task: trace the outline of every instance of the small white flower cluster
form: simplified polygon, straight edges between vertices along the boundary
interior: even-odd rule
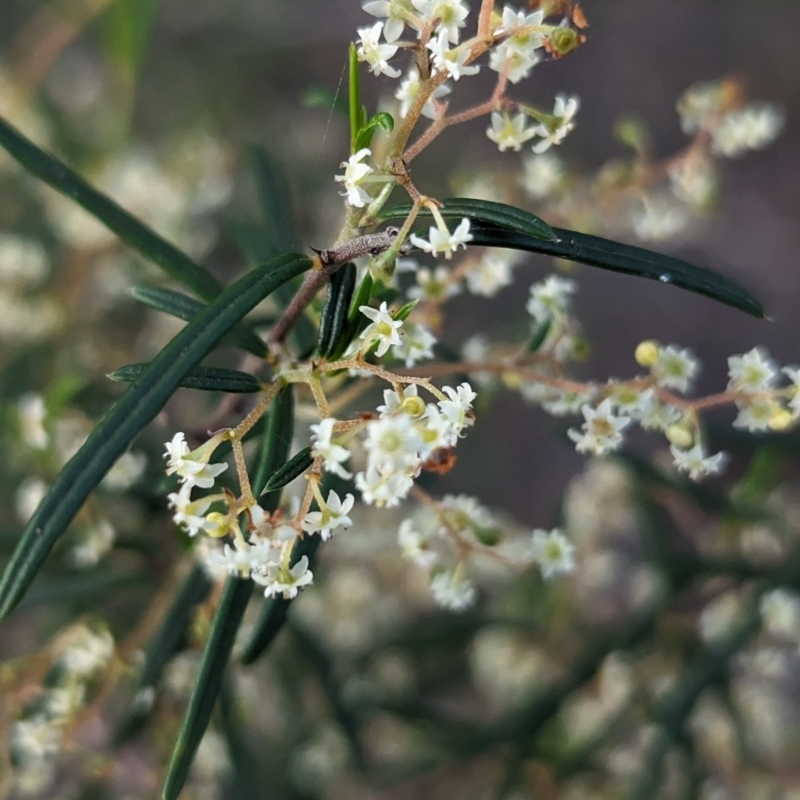
[[[365,503],[380,506],[394,507],[406,497],[425,462],[437,452],[455,447],[465,428],[474,422],[471,414],[472,402],[476,396],[469,384],[463,383],[458,388],[444,387],[443,398],[436,403],[427,403],[419,396],[416,385],[384,392],[384,405],[378,407],[379,417],[366,423],[363,445],[367,456],[365,469],[355,474],[355,483]],[[335,420],[329,418],[312,427],[312,455],[323,460],[323,467],[326,471],[348,478],[353,476],[341,465],[351,457],[348,449],[332,441]]]
[[[114,639],[106,628],[94,629],[81,623],[65,631],[56,646],[61,651],[54,660],[50,672],[52,679],[32,704],[24,710],[22,716],[10,725],[8,733],[8,748],[14,764],[13,783],[21,794],[39,793],[52,779],[55,762],[59,754],[65,730],[84,706],[87,689],[92,681],[108,666],[114,654]]]
[[[474,605],[478,595],[475,585],[466,575],[469,555],[490,555],[522,568],[534,563],[538,565],[545,580],[575,571],[574,547],[558,528],[548,532],[536,528],[527,546],[518,546],[522,543],[509,538],[500,521],[474,498],[467,495],[447,495],[440,500],[433,501],[419,508],[413,516],[403,520],[398,531],[398,542],[403,556],[429,573],[431,593],[436,604],[454,611],[463,611]]]

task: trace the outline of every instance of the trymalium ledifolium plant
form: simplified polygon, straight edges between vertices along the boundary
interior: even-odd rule
[[[504,534],[500,521],[473,496],[433,497],[416,482],[425,471],[446,471],[456,448],[476,422],[476,396],[501,382],[554,415],[578,418],[567,434],[579,452],[600,456],[619,449],[634,424],[667,437],[676,468],[696,480],[723,470],[726,454],[706,452],[701,417],[707,410],[734,403],[740,411],[733,425],[755,432],[791,428],[800,413],[799,370],[784,368],[790,385],[779,387],[780,368],[760,349],[729,358],[729,387],[710,397],[687,398],[701,365],[690,349],[644,340],[634,354],[644,372],[626,380],[578,381],[568,375],[568,362],[580,356],[584,343],[570,303],[577,282],[557,274],[532,284],[519,304],[530,320],[530,339],[516,344],[491,342],[478,333],[464,344],[461,359],[437,359],[437,338],[448,300],[465,290],[488,298],[510,282],[521,255],[509,244],[460,253],[492,236],[503,245],[502,229],[514,210],[493,201],[437,200],[411,179],[411,164],[439,135],[453,135],[452,127],[485,117],[491,122],[485,134],[503,151],[533,150],[524,180],[547,194],[549,178],[535,165],[575,127],[579,98],[558,95],[551,110],[514,98],[518,87],[536,69],[573,51],[583,40],[583,15],[559,16],[484,3],[476,16],[461,2],[368,2],[363,9],[378,20],[360,30],[351,55],[351,153],[336,176],[345,204],[345,223],[335,244],[315,255],[313,268],[270,335],[272,378],[252,412],[235,428],[222,430],[193,450],[180,432],[167,444],[168,474],[178,474],[182,486],[168,497],[176,521],[191,537],[202,533],[220,542],[205,553],[209,565],[261,585],[265,595],[290,598],[314,580],[307,555],[293,558],[302,537],[327,538],[351,526],[350,513],[357,502],[389,509],[409,499],[418,509],[401,523],[398,538],[402,553],[428,572],[435,601],[456,611],[469,607],[478,595],[469,577],[472,558],[489,558],[517,571],[536,564],[547,578],[572,570],[574,548],[559,530],[537,530],[525,540]],[[696,88],[681,101],[684,129],[696,135],[690,147],[663,168],[679,190],[676,197],[707,195],[707,161],[715,154],[735,155],[770,142],[780,128],[780,113],[768,106],[746,106],[722,83]],[[242,442],[284,386],[301,386],[316,408],[309,439],[270,491],[301,477],[304,488],[294,506],[268,512],[253,489]],[[358,97],[358,62],[397,82],[393,112],[367,113]],[[457,89],[483,68],[496,74],[495,88],[485,103],[457,111]],[[317,349],[305,359],[284,344],[293,325],[306,312],[320,327]],[[229,466],[214,456],[224,442],[232,446],[238,491],[213,489],[216,480]],[[655,181],[641,168],[639,198],[654,230],[660,223],[645,190]],[[559,235],[518,211],[515,224],[529,224],[535,240],[558,242]],[[360,395],[382,384],[382,403],[373,408],[358,404]],[[383,211],[395,188],[411,201],[405,208]],[[313,308],[314,297],[331,281],[322,312]],[[391,216],[401,224],[372,233],[378,222]],[[339,490],[326,486],[326,475],[351,483]],[[424,215],[433,224],[414,233],[413,225]],[[433,379],[462,378],[441,386]],[[659,279],[672,282],[668,268]]]
[[[704,424],[709,412],[731,405],[738,410],[733,426],[750,432],[788,431],[800,418],[800,367],[779,367],[761,347],[728,358],[728,386],[709,396],[692,395],[701,362],[683,345],[643,339],[632,355],[631,378],[583,381],[569,371],[589,350],[572,305],[579,284],[571,271],[523,282],[521,264],[530,252],[642,277],[701,294],[755,316],[764,316],[759,302],[727,278],[668,256],[601,237],[632,235],[642,241],[672,239],[696,225],[717,196],[720,162],[769,145],[783,127],[782,111],[768,104],[750,103],[732,79],[694,85],[677,102],[687,146],[667,159],[653,159],[643,123],[624,119],[616,131],[633,155],[583,177],[555,154],[579,120],[579,98],[530,87],[530,75],[545,75],[548,63],[575,53],[587,40],[588,23],[576,2],[535,2],[528,9],[459,0],[370,0],[348,56],[349,147],[329,185],[343,203],[341,230],[325,247],[297,254],[283,233],[289,204],[279,190],[265,261],[226,288],[191,257],[204,255],[202,237],[187,236],[187,255],[122,208],[154,224],[167,221],[173,239],[181,241],[189,209],[211,209],[230,193],[225,154],[206,141],[203,162],[210,176],[180,191],[145,158],[130,154],[101,173],[98,183],[116,197],[118,205],[1,120],[0,143],[24,168],[68,198],[42,195],[55,230],[73,248],[102,253],[114,234],[192,293],[159,287],[135,287],[134,299],[188,323],[151,361],[119,367],[110,377],[132,384],[92,432],[80,426],[62,436],[53,424],[54,404],[33,393],[20,397],[15,414],[26,448],[58,451],[51,484],[33,477],[18,490],[18,513],[28,524],[0,582],[0,609],[5,615],[19,603],[45,559],[97,487],[121,494],[143,478],[147,457],[129,449],[134,439],[162,410],[179,387],[225,395],[201,427],[171,433],[166,446],[166,476],[154,491],[170,511],[194,563],[164,636],[145,658],[133,711],[144,718],[153,706],[157,681],[189,626],[192,611],[217,586],[215,617],[166,783],[165,797],[177,797],[209,720],[225,666],[254,587],[268,599],[241,658],[248,664],[267,648],[284,623],[288,603],[315,581],[317,546],[333,537],[345,537],[362,512],[376,510],[395,528],[399,554],[412,562],[436,605],[465,613],[479,603],[486,573],[514,576],[536,570],[546,582],[572,572],[581,553],[562,527],[525,530],[469,494],[433,494],[434,476],[448,472],[486,405],[499,390],[510,390],[568,423],[565,437],[581,453],[600,457],[619,450],[635,426],[664,439],[676,471],[695,481],[723,472],[727,454],[708,450]],[[10,736],[16,767],[37,786],[79,706],[114,651],[107,629],[80,624],[55,651],[48,695],[19,718]],[[458,137],[461,126],[482,125],[510,166],[487,173],[473,163],[453,198],[431,197],[414,160],[439,138]],[[3,235],[0,258],[18,293],[0,316],[0,330],[34,338],[53,334],[62,315],[51,304],[26,305],[25,287],[44,269],[45,255],[23,237]],[[526,334],[513,342],[490,340],[477,318],[474,332],[455,351],[440,341],[451,299],[465,293],[489,300],[512,283]],[[96,565],[115,545],[113,523],[90,508],[91,523],[69,553],[74,566]],[[477,73],[490,74],[495,86],[484,101],[465,108],[458,93]],[[221,343],[249,353],[235,370],[201,364]],[[368,71],[387,92],[374,114],[362,105],[360,82]],[[271,304],[268,326],[248,315],[267,298]],[[94,218],[74,216],[74,201]]]

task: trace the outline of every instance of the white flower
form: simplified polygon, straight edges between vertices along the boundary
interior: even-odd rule
[[[722,452],[706,457],[703,445],[697,444],[689,450],[682,450],[674,445],[670,446],[670,452],[673,458],[675,465],[679,471],[688,472],[691,480],[697,480],[708,475],[720,473],[724,466],[728,456]]]
[[[480,67],[476,65],[467,66],[465,62],[470,55],[470,48],[461,48],[449,49],[447,31],[441,31],[437,37],[432,39],[427,45],[432,54],[434,70],[437,73],[445,71],[453,80],[458,80],[462,75],[469,76],[479,72]]]
[[[26,393],[20,397],[17,403],[17,410],[22,437],[24,442],[35,449],[44,449],[48,445],[49,437],[45,429],[44,424],[47,417],[47,412],[43,397],[35,393]]]
[[[687,134],[695,133],[708,125],[709,120],[713,119],[720,110],[725,100],[726,93],[725,88],[720,81],[713,82],[700,82],[690,86],[678,100],[677,105],[682,131]]]
[[[750,431],[765,431],[769,429],[771,421],[780,410],[779,404],[770,396],[756,395],[751,397],[745,402],[736,402],[739,412],[733,423],[733,427],[746,429]]]
[[[789,407],[795,414],[800,413],[800,368],[787,366],[782,369],[782,372],[788,376],[791,382],[790,389],[792,393],[791,398],[788,403]]]
[[[488,338],[483,334],[479,333],[472,336],[466,340],[462,346],[461,351],[462,360],[470,364],[476,364],[485,363],[491,360],[491,347]],[[470,375],[479,386],[484,386],[494,382],[497,378],[493,373],[484,371],[476,372],[470,371]]]
[[[416,384],[410,384],[401,388],[400,392],[389,389],[383,391],[384,403],[376,408],[382,418],[403,413],[407,414],[414,418],[420,418],[425,413],[425,404],[418,394],[418,388]]]
[[[477,396],[468,382],[464,382],[455,389],[448,386],[443,387],[442,392],[446,394],[448,399],[438,401],[438,406],[444,416],[452,426],[451,447],[455,445],[464,428],[474,424],[474,419],[471,415],[472,402]]]
[[[398,49],[398,45],[380,43],[380,38],[385,24],[378,22],[370,28],[362,28],[357,31],[360,41],[357,52],[359,61],[366,61],[374,75],[384,74],[391,78],[396,78],[400,76],[400,71],[388,65],[388,59],[394,56]]]
[[[543,408],[549,413],[555,416],[564,416],[579,413],[584,406],[592,399],[594,392],[590,390],[577,392],[575,391],[548,391],[546,397],[540,401]],[[538,400],[538,398],[533,397],[532,400]],[[541,386],[541,384],[536,384],[536,386]]]
[[[50,268],[47,252],[42,243],[11,234],[0,233],[0,282],[10,285],[15,288],[30,289],[42,283],[47,276]]]
[[[370,201],[370,197],[360,185],[373,170],[369,165],[361,163],[362,159],[371,155],[371,151],[367,148],[363,148],[349,158],[347,162],[343,162],[339,165],[345,168],[344,174],[335,176],[335,181],[343,183],[345,191],[341,195],[347,197],[347,201],[351,206],[360,208],[365,206]]]
[[[487,137],[498,145],[498,149],[503,152],[509,148],[517,152],[521,150],[523,144],[536,135],[537,126],[527,127],[529,117],[521,112],[512,117],[506,112],[491,112],[491,125],[486,132]]]
[[[415,469],[419,462],[418,452],[422,446],[422,439],[412,419],[408,415],[403,414],[394,416],[382,417],[367,424],[367,437],[363,445],[368,453],[368,464],[393,471],[400,470]]]
[[[142,476],[147,464],[147,455],[142,452],[127,451],[116,461],[104,478],[101,485],[105,489],[113,491],[123,491],[134,485]]]
[[[575,568],[575,547],[563,534],[561,530],[557,528],[548,532],[542,529],[535,529],[532,534],[531,557],[539,566],[543,576],[546,580],[560,574],[567,574],[573,572]]]
[[[299,589],[313,582],[313,573],[308,568],[308,558],[304,554],[290,570],[283,569],[271,570],[265,575],[252,574],[253,580],[258,583],[265,586],[264,596],[269,597],[281,594],[284,599],[292,599],[297,596]]]
[[[302,523],[302,529],[310,533],[319,532],[323,540],[327,540],[330,536],[332,531],[340,527],[347,529],[352,525],[352,521],[348,515],[354,504],[354,495],[347,493],[343,502],[336,492],[331,490],[326,501],[325,506],[322,510],[308,513]]]
[[[619,448],[623,441],[622,431],[627,427],[631,420],[627,417],[615,416],[611,400],[605,399],[595,409],[586,403],[581,410],[584,416],[585,420],[580,433],[574,429],[568,430],[568,435],[575,443],[577,452],[602,455]]]
[[[351,478],[353,474],[349,472],[341,465],[350,458],[349,450],[331,441],[336,420],[332,418],[326,418],[318,424],[310,426],[312,434],[312,454],[315,458],[319,457],[323,458],[325,470],[346,479]]]
[[[717,177],[712,161],[701,155],[683,158],[669,165],[668,171],[672,192],[682,201],[699,208],[708,207],[714,198],[717,190]]]
[[[400,328],[404,325],[402,320],[394,320],[388,310],[385,300],[378,310],[366,305],[360,306],[359,310],[372,321],[364,331],[361,336],[365,344],[377,341],[378,346],[375,354],[379,357],[385,355],[389,348],[401,344]]]
[[[678,423],[683,416],[681,411],[676,407],[663,403],[652,397],[650,401],[639,413],[637,417],[639,423],[642,428],[646,430],[654,430],[665,431],[671,426]]]
[[[742,355],[732,356],[728,358],[729,375],[730,379],[729,386],[730,390],[748,393],[752,393],[769,390],[773,388],[779,372],[777,364],[769,358],[768,353],[762,348],[757,347]]]
[[[557,275],[551,275],[541,282],[535,284],[530,287],[530,296],[525,308],[529,314],[538,324],[558,316],[566,314],[569,308],[569,296],[575,292],[577,288],[575,281],[563,278]]]
[[[461,287],[458,281],[450,280],[450,270],[442,264],[432,270],[424,267],[418,269],[416,275],[416,283],[408,289],[407,294],[409,298],[431,302],[442,302],[460,293]]]
[[[654,400],[655,394],[652,389],[642,389],[610,381],[608,396],[618,413],[638,419],[646,412]]]
[[[27,523],[34,514],[47,493],[49,487],[47,483],[38,477],[27,477],[20,485],[15,493],[14,500],[14,507],[17,517],[23,522]]]
[[[800,597],[794,592],[785,588],[777,588],[763,595],[760,602],[760,611],[764,626],[771,634],[795,640],[800,636]]]
[[[749,150],[762,149],[775,140],[784,126],[785,114],[781,109],[769,104],[753,104],[727,113],[718,127],[713,131],[712,152],[731,158],[737,157]]]
[[[433,358],[433,347],[437,341],[436,337],[422,324],[406,323],[404,326],[401,344],[394,346],[393,353],[396,357],[405,362],[405,367],[410,367],[419,361]]]
[[[437,573],[432,579],[430,586],[432,595],[436,603],[440,606],[456,612],[464,611],[473,606],[477,598],[477,593],[471,582],[465,578],[457,577],[455,569]]]
[[[535,133],[543,139],[532,146],[533,151],[538,154],[542,153],[549,149],[553,144],[557,145],[561,143],[568,133],[573,130],[575,124],[573,120],[579,108],[579,98],[575,96],[567,97],[559,94],[555,101],[552,119],[538,125]]]
[[[390,508],[399,504],[400,500],[405,498],[413,485],[413,480],[408,474],[401,472],[396,472],[386,468],[380,469],[374,465],[368,465],[366,471],[358,473],[355,478],[356,487],[361,491],[364,502],[380,507],[385,506]]]
[[[688,349],[680,349],[673,345],[664,347],[659,347],[656,360],[652,367],[652,372],[659,386],[666,388],[672,388],[684,393],[690,389],[690,383],[695,377],[699,371],[700,363]]]
[[[494,31],[495,36],[505,35],[507,44],[520,50],[537,49],[543,46],[544,40],[543,32],[534,29],[542,25],[544,18],[544,11],[540,10],[527,15],[524,11],[515,11],[511,6],[505,6],[503,12],[501,26]]]
[[[194,451],[190,451],[183,432],[178,432],[166,446],[165,458],[168,458],[167,474],[178,474],[183,483],[201,488],[211,488],[214,484],[215,479],[229,467],[226,463],[211,464],[207,461],[213,453],[213,447],[206,446],[213,442],[209,442]]]
[[[404,14],[412,12],[410,0],[370,0],[362,5],[364,11],[373,16],[386,18],[383,34],[386,41],[392,43],[398,40],[402,34],[405,26]]]
[[[490,52],[489,68],[499,73],[506,72],[509,82],[515,84],[528,77],[532,68],[539,62],[538,56],[532,51],[520,50],[509,46],[504,42]]]
[[[424,23],[436,22],[434,30],[454,44],[459,42],[459,29],[465,27],[468,11],[462,0],[411,0],[415,8],[419,12]]]
[[[559,157],[551,153],[529,156],[523,160],[523,174],[520,180],[520,184],[529,197],[535,200],[543,200],[555,191],[563,182],[565,175],[565,171],[563,163]]]
[[[418,70],[415,66],[412,66],[396,91],[394,97],[401,102],[399,113],[400,118],[405,118],[419,90],[421,82]],[[435,119],[437,115],[435,101],[447,95],[452,91],[450,86],[446,83],[436,87],[423,108],[422,115],[430,119]]]
[[[426,569],[431,567],[438,559],[438,554],[430,548],[426,537],[418,531],[412,519],[404,519],[398,528],[398,543],[401,549],[402,555],[412,561],[418,566]]]
[[[513,251],[487,250],[479,261],[466,273],[466,280],[470,293],[486,297],[494,297],[503,288],[513,283],[512,272],[513,268],[518,258],[518,254]]]
[[[413,234],[409,237],[413,245],[429,253],[443,253],[447,259],[460,247],[465,248],[467,243],[473,238],[470,232],[470,222],[469,218],[463,218],[452,235],[448,230],[441,231],[436,225],[429,228],[429,240],[427,241]]]
[[[670,239],[676,236],[686,228],[691,218],[686,206],[678,203],[672,195],[665,193],[641,197],[641,204],[632,211],[631,222],[634,231],[638,238],[644,241],[662,241]]]
[[[173,510],[173,522],[185,530],[190,537],[194,536],[200,531],[206,528],[207,522],[205,515],[214,498],[202,497],[192,502],[190,495],[193,488],[191,484],[184,484],[178,493],[170,493],[167,498],[169,505]]]
[[[447,495],[442,498],[439,504],[442,521],[446,523],[439,532],[443,535],[447,535],[449,529],[461,534],[473,534],[481,530],[485,531],[497,528],[497,521],[491,511],[480,503],[476,498],[465,494],[459,495]]]
[[[419,454],[421,460],[426,460],[436,451],[440,449],[453,446],[454,440],[453,425],[436,404],[428,404],[422,424],[418,429],[422,438],[423,444]]]

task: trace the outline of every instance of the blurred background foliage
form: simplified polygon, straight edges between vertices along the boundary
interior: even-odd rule
[[[299,599],[268,657],[229,672],[184,797],[229,797],[764,798],[800,798],[800,566],[799,439],[711,432],[712,450],[723,447],[736,456],[725,480],[693,487],[665,470],[662,455],[633,439],[634,454],[586,464],[565,440],[560,424],[509,393],[498,393],[436,491],[470,491],[529,527],[561,522],[578,548],[578,570],[568,579],[546,587],[537,576],[484,575],[488,588],[475,610],[457,616],[434,608],[427,587],[399,558],[392,513],[363,512],[352,532],[325,547],[318,585]],[[0,30],[0,114],[226,281],[263,257],[269,222],[260,206],[253,147],[264,147],[289,176],[301,247],[326,246],[342,211],[331,175],[348,150],[346,120],[331,111],[355,28],[368,22],[354,0],[52,0],[4,0]],[[160,442],[210,415],[208,396],[182,391],[93,496],[17,613],[0,626],[0,790],[12,796],[146,799],[157,796],[219,592],[191,567],[165,509]],[[668,287],[583,269],[578,309],[593,350],[585,374],[629,374],[635,343],[648,336],[693,347],[707,366],[699,388],[709,392],[725,382],[725,356],[764,344],[782,364],[798,361],[799,139],[794,132],[800,106],[800,6],[790,1],[598,0],[584,4],[592,24],[588,44],[573,57],[539,67],[527,90],[546,103],[556,88],[582,96],[579,126],[559,153],[576,169],[591,174],[624,151],[613,135],[615,120],[632,112],[649,127],[654,153],[668,154],[682,146],[674,100],[690,83],[734,73],[752,93],[786,107],[788,133],[771,148],[725,168],[719,203],[679,242],[659,245],[749,285],[766,305],[772,322],[761,322]],[[122,364],[151,358],[182,323],[136,303],[127,292],[132,284],[170,285],[79,209],[29,178],[0,152],[0,556],[5,560],[43,491],[120,390],[103,376]],[[430,148],[414,167],[433,194],[471,177],[470,164],[516,169],[496,151],[479,125]],[[459,297],[444,339],[455,348],[478,328],[501,336],[519,302],[516,285],[491,301]],[[374,108],[382,84],[364,80],[364,93]],[[524,267],[538,277],[552,265],[538,257]],[[172,659],[153,666],[153,641]],[[143,662],[155,670],[134,695]]]

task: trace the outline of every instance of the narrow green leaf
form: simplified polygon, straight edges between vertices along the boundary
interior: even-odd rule
[[[259,393],[263,388],[262,384],[251,374],[232,369],[203,367],[199,366],[192,369],[180,382],[179,387],[205,391],[213,391],[231,393]],[[136,363],[123,366],[106,376],[113,381],[126,382],[135,382],[149,365],[148,363]]]
[[[265,652],[284,625],[291,601],[280,597],[274,597],[267,600],[263,605],[259,616],[255,624],[250,638],[244,648],[240,657],[240,663],[245,666],[252,664]],[[321,542],[321,536],[316,535],[307,535],[296,544],[292,554],[292,565],[296,564],[304,555],[309,559],[309,568],[313,567],[317,549]]]
[[[105,38],[107,51],[126,76],[132,78],[136,76],[143,62],[151,32],[158,8],[159,0],[114,0],[107,11]]]
[[[190,321],[207,307],[206,303],[178,292],[160,287],[134,286],[129,290],[129,294],[138,301],[154,309],[186,321]],[[265,357],[268,352],[266,345],[250,326],[244,323],[240,323],[224,338],[231,343],[261,358]]]
[[[537,352],[542,346],[547,338],[552,326],[553,318],[551,316],[539,325],[537,327],[528,343],[526,350],[530,354]]]
[[[325,349],[320,349],[320,355],[326,358],[333,352],[339,349],[342,336],[347,324],[350,306],[355,289],[357,274],[357,269],[353,263],[349,262],[338,269],[331,280],[337,279],[337,292],[330,313],[328,338]]]
[[[203,654],[198,674],[166,775],[162,796],[164,800],[176,800],[187,778],[195,755],[209,722],[221,685],[225,669],[252,592],[252,581],[232,577],[227,579],[217,606]]]
[[[351,42],[348,55],[348,65],[349,79],[348,83],[349,91],[349,108],[350,130],[351,152],[356,153],[355,145],[361,126],[362,107],[360,97],[360,79],[358,55],[356,45]]]
[[[304,473],[314,462],[310,447],[306,447],[300,451],[273,474],[266,483],[263,493],[271,492],[283,487]]]
[[[326,297],[326,301],[321,314],[317,346],[317,351],[320,356],[324,356],[330,349],[331,334],[333,323],[334,312],[337,306],[340,291],[342,287],[342,269],[335,272],[331,277],[327,288]]]
[[[64,163],[40,149],[0,117],[0,145],[29,172],[62,194],[76,202],[101,222],[138,253],[161,268],[168,274],[204,299],[211,300],[220,292],[222,287],[213,275],[106,196],[94,189]]]
[[[184,581],[166,613],[159,627],[147,647],[143,664],[137,680],[134,697],[144,690],[154,689],[169,661],[181,650],[196,607],[206,599],[212,587],[212,583],[203,566],[198,563],[191,571]],[[117,731],[114,738],[116,744],[122,743],[138,732],[149,714],[152,704],[145,704],[138,707],[134,706]]]
[[[64,578],[39,581],[33,585],[21,604],[25,608],[41,605],[58,604],[62,606],[75,601],[81,601],[89,604],[97,602],[97,595],[107,592],[117,592],[129,587],[148,585],[151,579],[147,574],[140,572],[113,573],[103,568],[89,573],[73,575]]]
[[[636,247],[577,232],[555,228],[558,240],[546,242],[524,235],[492,226],[477,225],[472,228],[474,245],[500,247],[545,254],[617,272],[656,280],[706,296],[756,317],[763,318],[764,310],[761,304],[748,292],[730,280],[709,270],[692,265],[679,259]]]
[[[366,273],[354,296],[347,315],[347,319],[336,347],[331,349],[327,357],[330,362],[340,359],[351,343],[369,323],[369,319],[360,311],[360,307],[369,304],[372,293],[374,282],[370,274]]]
[[[392,313],[391,317],[395,320],[405,321],[410,315],[418,303],[417,299],[408,302]]]
[[[284,282],[300,274],[311,266],[310,258],[296,254],[287,254],[249,272],[227,289],[173,339],[150,364],[139,380],[128,389],[96,427],[82,447],[63,469],[26,527],[0,582],[0,616],[6,616],[21,599],[47,555],[92,491],[134,438],[160,411],[183,379],[252,308]]]
[[[291,446],[294,428],[294,395],[292,385],[287,385],[276,396],[266,415],[266,425],[252,473],[251,487],[255,496],[259,497],[264,491],[270,478],[287,462]],[[266,511],[273,512],[278,508],[281,493],[274,493],[261,504]]]
[[[222,795],[232,800],[253,800],[261,796],[261,785],[258,780],[258,760],[261,754],[253,748],[241,709],[237,704],[232,677],[228,674],[223,678],[219,695],[219,714],[220,726],[226,742],[228,755],[232,766],[230,771],[231,793]]]
[[[480,223],[534,238],[538,240],[555,241],[557,237],[555,231],[542,219],[526,211],[503,203],[467,198],[449,198],[444,200],[440,212],[444,218],[469,218],[472,224]],[[382,220],[407,217],[412,208],[410,204],[403,204],[390,209],[382,214]],[[431,210],[424,208],[419,212],[419,217],[432,217]]]
[[[357,136],[353,152],[357,152],[364,148],[369,148],[374,134],[379,129],[390,132],[394,129],[394,120],[392,116],[385,112],[381,112],[372,116],[361,128]]]

